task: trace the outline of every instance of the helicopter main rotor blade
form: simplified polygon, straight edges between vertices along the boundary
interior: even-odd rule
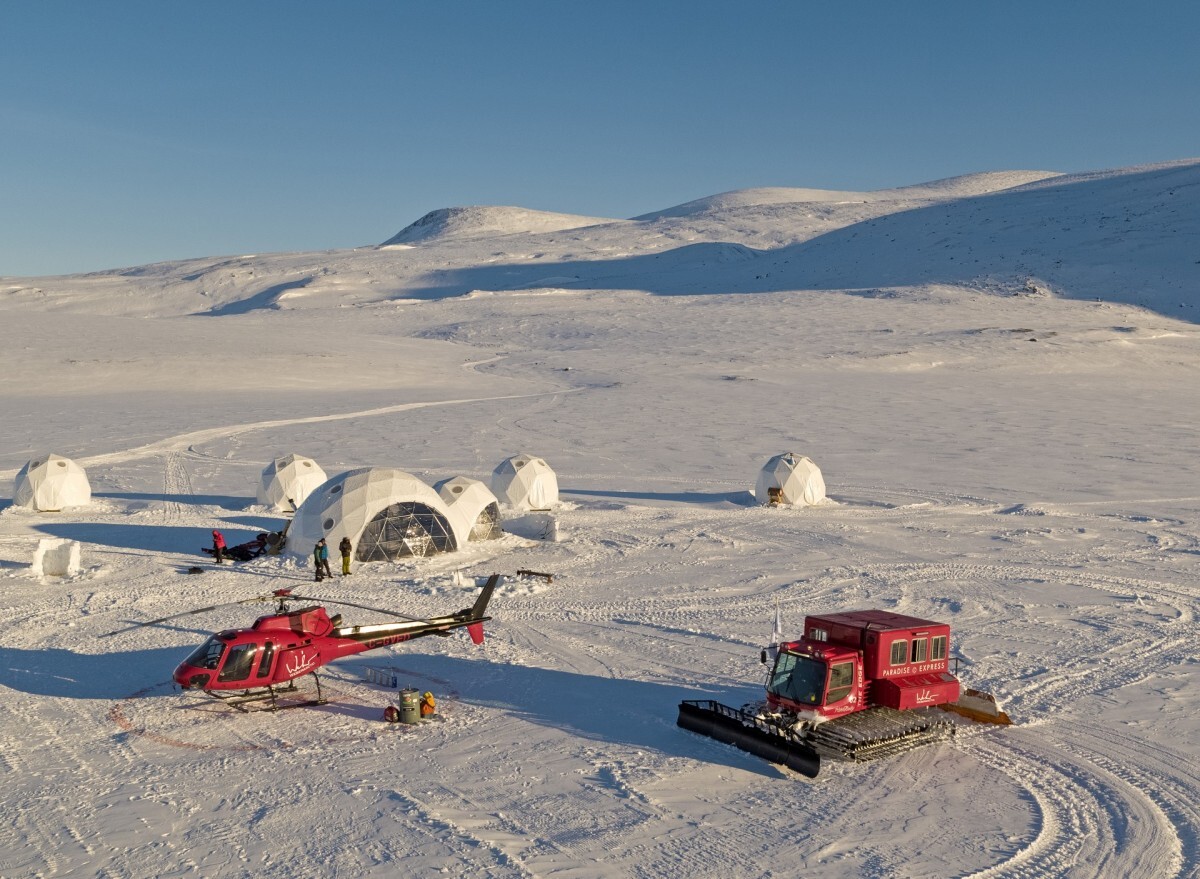
[[[139,628],[158,624],[186,616],[210,612],[224,607],[268,601],[278,598],[273,593],[240,600],[222,603],[181,612],[156,619],[134,624],[123,628],[102,634],[98,636],[103,638],[133,630]]]
[[[427,623],[432,623],[427,619],[414,617],[396,612],[349,602],[309,596],[290,595],[289,598],[298,600],[311,601],[316,601],[328,604],[332,604],[351,607],[375,612],[414,622]]]

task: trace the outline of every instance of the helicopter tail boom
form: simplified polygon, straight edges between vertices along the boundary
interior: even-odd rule
[[[501,578],[501,574],[492,574],[481,591],[470,611],[469,618],[481,620],[485,615],[487,608],[493,593]],[[472,635],[474,640],[474,631]]]

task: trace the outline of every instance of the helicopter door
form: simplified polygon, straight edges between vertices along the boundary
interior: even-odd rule
[[[265,678],[269,676],[271,672],[274,656],[274,642],[266,641],[262,652],[257,674],[257,678]]]
[[[244,680],[250,676],[258,645],[253,643],[240,645],[230,648],[218,676],[218,682],[234,682]]]

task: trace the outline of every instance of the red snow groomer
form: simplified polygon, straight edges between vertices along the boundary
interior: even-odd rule
[[[802,639],[776,643],[761,653],[764,665],[773,655],[774,663],[767,678],[765,702],[736,709],[711,700],[687,700],[679,705],[678,726],[725,742],[811,777],[818,775],[822,756],[858,761],[886,756],[953,736],[954,724],[935,707],[986,722],[1007,724],[1011,722],[991,696],[972,689],[961,693],[959,681],[949,670],[949,625],[881,610],[862,610],[806,616]]]

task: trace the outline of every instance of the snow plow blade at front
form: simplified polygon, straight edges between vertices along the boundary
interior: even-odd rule
[[[768,720],[711,700],[686,700],[680,703],[677,725],[685,729],[737,747],[773,763],[785,766],[810,778],[816,778],[820,768],[820,755],[811,747],[788,736],[779,727]]]
[[[956,702],[944,704],[939,707],[946,711],[952,712],[976,721],[1001,725],[1011,725],[1012,721],[1004,711],[1000,709],[994,696],[990,694],[974,689],[966,689]]]

